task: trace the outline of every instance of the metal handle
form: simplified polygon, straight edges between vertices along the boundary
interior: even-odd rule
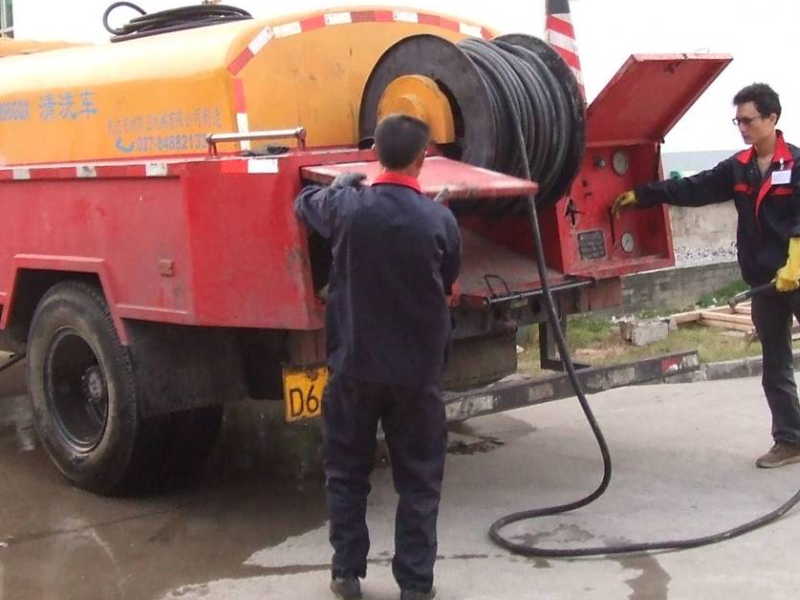
[[[732,309],[738,304],[747,300],[754,296],[774,288],[774,282],[761,285],[750,289],[735,295],[728,302],[729,307]]]
[[[305,150],[306,132],[305,127],[297,127],[292,129],[256,131],[237,133],[207,133],[206,140],[209,146],[209,154],[213,156],[217,156],[217,144],[224,142],[235,142],[261,140],[266,140],[283,139],[292,137],[298,139],[298,147]]]
[[[436,196],[432,200],[437,203],[442,203],[446,202],[450,195],[450,190],[446,185],[442,190],[438,192]]]

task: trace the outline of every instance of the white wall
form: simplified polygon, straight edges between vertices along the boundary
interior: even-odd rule
[[[738,89],[754,81],[767,81],[780,93],[786,112],[781,124],[790,139],[800,140],[800,107],[800,82],[795,67],[800,41],[796,31],[800,18],[800,2],[795,0],[591,0],[572,0],[572,9],[582,60],[588,98],[593,98],[632,52],[691,52],[704,51],[732,53],[736,59],[667,138],[666,151],[709,150],[742,146],[741,139],[729,120],[734,114],[730,99]],[[15,0],[15,36],[22,38],[104,41],[108,37],[101,26],[101,15],[111,0]],[[384,4],[411,5],[474,19],[505,32],[518,31],[542,35],[544,0],[383,0]],[[285,8],[275,8],[275,0],[225,0],[262,17],[285,13]],[[317,8],[329,8],[347,3],[319,0],[292,0],[289,11],[296,12]],[[195,0],[134,0],[146,10],[153,11],[190,4]],[[356,1],[353,5],[373,3]]]

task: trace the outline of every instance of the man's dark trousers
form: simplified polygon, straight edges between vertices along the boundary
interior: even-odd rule
[[[325,392],[323,406],[326,489],[330,521],[330,541],[334,549],[332,568],[334,577],[365,576],[367,556],[370,544],[366,521],[367,496],[371,488],[369,478],[375,456],[377,424],[381,421],[390,453],[395,488],[399,496],[395,525],[395,554],[392,565],[395,578],[401,588],[426,592],[431,588],[437,548],[436,526],[446,450],[446,419],[438,383],[415,389],[398,385],[365,382],[342,374],[333,373]]]
[[[791,339],[791,320],[793,315],[800,317],[800,291],[783,293],[772,291],[752,297],[752,318],[762,344],[763,366],[762,384],[772,415],[772,432],[774,441],[800,445],[800,409],[794,375]]]

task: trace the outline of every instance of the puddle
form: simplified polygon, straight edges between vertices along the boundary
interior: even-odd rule
[[[622,566],[628,569],[637,569],[641,571],[638,576],[624,581],[633,590],[628,600],[667,600],[668,596],[669,584],[671,577],[663,568],[654,556],[640,556],[636,557],[615,558]]]
[[[642,554],[629,556],[615,555],[604,557],[605,560],[612,560],[619,563],[625,569],[641,571],[638,575],[624,581],[632,590],[627,600],[667,600],[671,576],[663,569],[655,555]],[[565,548],[587,546],[609,546],[627,544],[630,540],[620,539],[598,538],[590,532],[576,525],[559,524],[553,529],[532,534],[523,534],[512,537],[514,541],[532,546],[551,548]],[[535,563],[534,567],[549,566],[546,560],[544,565]]]
[[[585,544],[596,537],[593,534],[575,525],[560,524],[548,531],[543,531],[536,533],[529,533],[513,536],[513,541],[532,546],[538,546],[544,542],[547,547],[557,548],[564,544],[577,543]]]
[[[3,483],[0,487],[0,598],[82,600],[150,599],[162,596],[166,591],[218,579],[251,578],[254,568],[244,564],[253,553],[323,526],[326,521],[324,491],[319,478],[287,479],[276,474],[282,470],[265,468],[252,453],[262,440],[249,427],[228,432],[220,450],[225,458],[209,464],[208,472],[190,488],[147,498],[104,498],[72,487],[63,479],[36,440],[26,396],[0,397],[0,461]],[[242,467],[240,458],[251,454],[251,461]],[[298,444],[300,460],[306,455],[302,442]]]
[[[170,590],[211,580],[247,578],[262,571],[243,564],[255,551],[280,544],[286,539],[321,527],[326,520],[322,489],[281,487],[264,482],[259,484],[235,484],[176,497],[151,501],[128,500],[115,507],[113,499],[92,497],[69,488],[58,490],[39,500],[32,499],[32,511],[38,515],[34,530],[5,538],[6,548],[0,550],[6,572],[0,593],[21,600],[45,598],[72,598],[84,600],[107,600],[117,598],[155,598]],[[80,496],[83,502],[61,502],[62,497]],[[4,517],[0,523],[0,531],[5,528]]]
[[[624,581],[632,590],[627,600],[667,600],[671,577],[668,572],[663,569],[655,555],[648,554],[626,556],[622,555],[608,558],[617,562],[624,568],[641,571],[638,575]],[[616,538],[605,540],[608,545],[621,545],[631,543],[631,540]]]
[[[502,413],[479,417],[465,421],[449,424],[448,429],[452,434],[456,434],[480,438],[496,439],[504,443],[509,443],[517,438],[524,437],[536,431],[536,427],[525,421]]]
[[[451,434],[448,440],[448,447],[447,451],[449,454],[470,455],[477,453],[483,453],[490,452],[504,445],[504,442],[494,437],[479,437],[455,436]]]
[[[312,427],[275,427],[275,406],[263,403],[240,404],[227,411],[224,431],[203,478],[187,489],[149,498],[103,498],[71,487],[60,475],[37,442],[26,397],[18,394],[0,398],[0,463],[4,480],[0,490],[0,596],[22,600],[49,598],[90,600],[147,599],[185,592],[198,593],[208,581],[250,578],[259,575],[328,571],[329,563],[312,558],[284,563],[247,564],[252,555],[306,534],[325,536],[326,509],[321,479],[315,470],[319,457],[319,430]],[[485,452],[531,430],[509,420],[493,420],[488,429],[462,424],[453,449],[456,453]],[[374,564],[389,565],[389,555],[373,558]],[[497,422],[506,427],[501,435],[492,433]],[[537,566],[548,567],[547,561],[536,561]],[[459,555],[441,560],[472,558]]]
[[[38,440],[33,425],[31,409],[27,396],[20,395],[8,397],[0,397],[0,448],[5,449],[12,448],[18,452],[27,452],[35,450],[38,444]]]

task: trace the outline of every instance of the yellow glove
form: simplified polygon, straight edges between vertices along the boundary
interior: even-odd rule
[[[617,216],[620,210],[635,206],[637,203],[637,199],[634,191],[630,190],[619,195],[614,201],[611,210],[613,216]]]
[[[780,292],[788,292],[796,290],[800,285],[800,245],[800,237],[794,237],[789,239],[788,256],[787,261],[785,265],[777,271],[775,279],[775,287]]]

